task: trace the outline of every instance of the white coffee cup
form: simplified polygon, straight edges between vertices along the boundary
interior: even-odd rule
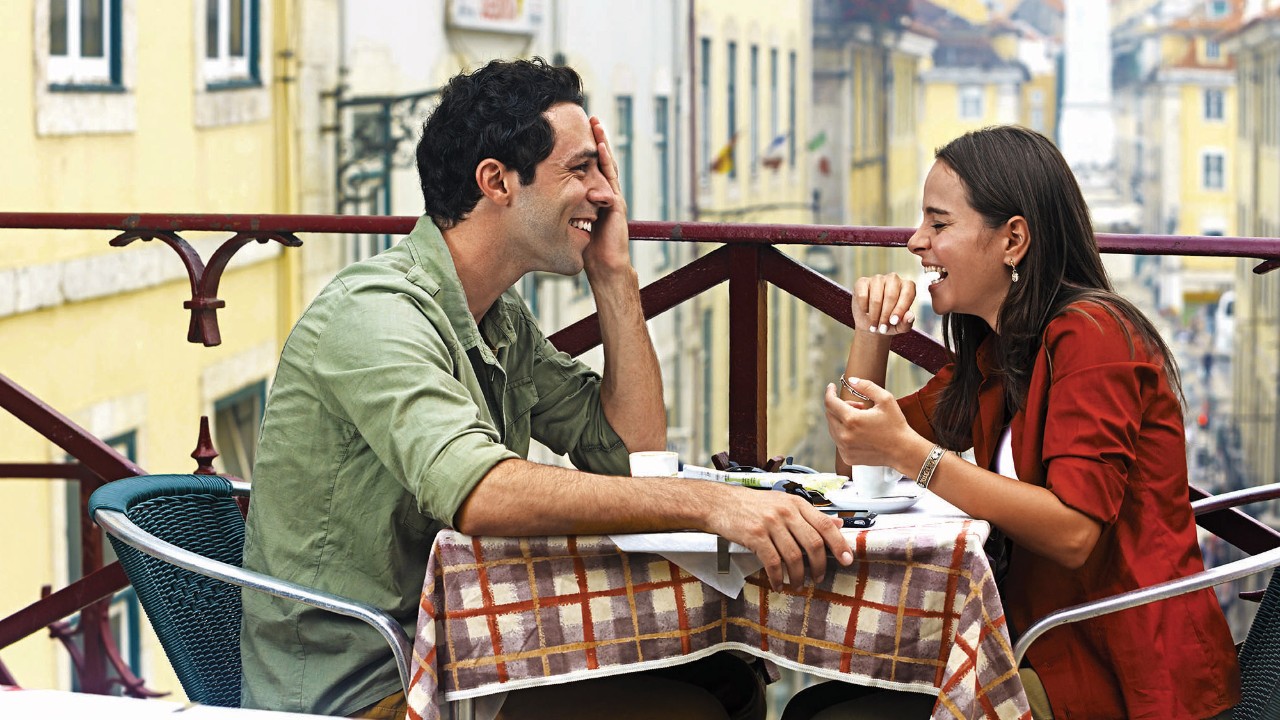
[[[670,451],[641,451],[632,453],[629,455],[631,475],[635,477],[673,477],[678,475],[679,469],[678,453]]]
[[[877,498],[895,494],[897,484],[902,476],[900,472],[890,467],[878,466],[852,466],[850,476],[850,486],[856,495],[865,498]]]

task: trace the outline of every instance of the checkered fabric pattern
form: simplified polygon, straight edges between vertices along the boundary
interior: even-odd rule
[[[446,530],[436,537],[422,594],[409,705],[413,720],[440,718],[444,702],[510,690],[677,664],[726,648],[743,650],[782,665],[828,678],[892,688],[938,693],[934,718],[1030,718],[1027,701],[1015,667],[1004,615],[985,554],[976,521],[940,520],[907,527],[845,531],[855,549],[855,563],[844,569],[831,562],[825,581],[795,591],[771,592],[762,572],[751,577],[738,599],[728,599],[659,555],[622,553],[606,536],[475,538]]]

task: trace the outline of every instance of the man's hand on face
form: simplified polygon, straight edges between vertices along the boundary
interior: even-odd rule
[[[599,214],[593,226],[592,238],[583,255],[585,269],[589,279],[602,279],[622,270],[631,270],[627,221],[627,208],[620,184],[618,167],[603,125],[597,117],[591,116],[590,121],[591,129],[597,146],[599,170],[606,180],[612,195],[607,204],[599,205]]]

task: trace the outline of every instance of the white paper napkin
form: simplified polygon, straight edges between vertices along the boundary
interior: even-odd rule
[[[745,584],[745,578],[759,570],[763,565],[750,550],[736,543],[729,543],[729,573],[722,574],[717,571],[717,535],[699,532],[664,532],[660,533],[618,534],[608,536],[621,550],[631,553],[636,552],[654,553],[660,555],[705,583],[731,598],[737,598]]]

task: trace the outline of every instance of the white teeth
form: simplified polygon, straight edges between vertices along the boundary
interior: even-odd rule
[[[927,265],[923,267],[924,272],[923,276],[925,280],[929,285],[933,285],[939,283],[946,277],[947,273],[946,269],[940,266],[935,266]]]
[[[571,220],[570,225],[576,228],[581,229],[588,233],[592,232],[592,221],[584,220]]]

